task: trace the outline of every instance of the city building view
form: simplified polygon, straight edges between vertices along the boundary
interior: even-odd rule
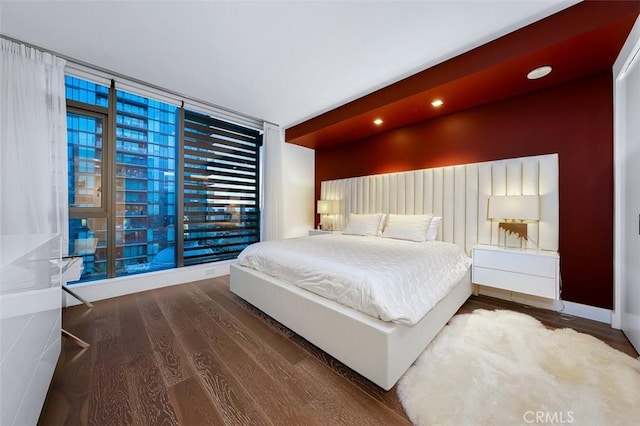
[[[181,220],[178,220],[177,174],[179,169],[178,152],[180,110],[177,106],[73,77],[66,76],[67,100],[69,196],[69,254],[83,256],[84,270],[80,281],[95,280],[234,258],[247,245],[259,240],[258,174],[260,132],[218,119],[202,113],[185,110],[182,167],[183,171]],[[114,92],[116,101],[116,122],[109,118],[109,98]],[[182,238],[180,252],[176,253],[178,238]]]

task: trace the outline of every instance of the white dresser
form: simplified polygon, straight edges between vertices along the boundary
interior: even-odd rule
[[[0,425],[36,425],[48,390],[60,352],[61,326],[61,278],[60,241],[57,236],[48,234],[28,235],[0,235],[0,353],[1,357],[0,372]]]
[[[482,285],[550,299],[558,299],[560,295],[560,272],[559,265],[560,259],[557,252],[540,250],[505,248],[497,246],[477,245],[472,248],[472,280],[474,284]]]

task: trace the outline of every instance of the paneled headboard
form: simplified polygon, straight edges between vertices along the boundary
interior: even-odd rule
[[[498,224],[487,218],[488,200],[490,195],[540,195],[540,222],[528,224],[529,241],[525,242],[526,247],[535,248],[537,242],[540,249],[558,250],[559,228],[558,154],[542,155],[402,172],[325,181],[321,182],[321,199],[340,200],[340,213],[333,217],[335,228],[343,230],[349,213],[375,213],[418,214],[431,213],[444,218],[437,239],[461,245],[469,255],[474,244],[504,244],[505,237],[508,246],[520,246],[520,240],[514,236],[505,236],[504,232],[498,232]]]

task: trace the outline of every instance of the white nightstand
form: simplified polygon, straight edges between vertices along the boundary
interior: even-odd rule
[[[486,245],[477,245],[472,248],[472,283],[552,299],[558,299],[560,275],[559,266],[559,257],[558,252],[527,249],[506,248]]]
[[[316,229],[312,229],[308,231],[308,235],[311,236],[323,235],[332,234],[338,234],[341,232],[337,231],[326,230]]]

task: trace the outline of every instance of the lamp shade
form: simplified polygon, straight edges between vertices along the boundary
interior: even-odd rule
[[[320,214],[331,214],[332,212],[333,202],[329,200],[317,200],[317,213]]]
[[[539,220],[540,216],[539,199],[539,195],[519,195],[515,196],[489,196],[488,219],[506,219],[529,220]]]

